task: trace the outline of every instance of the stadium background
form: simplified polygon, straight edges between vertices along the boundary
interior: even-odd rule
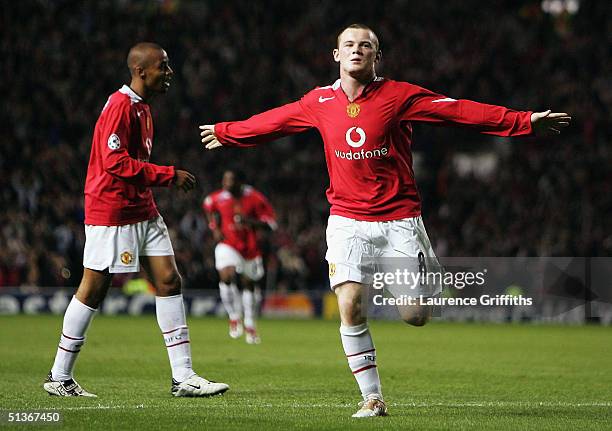
[[[356,429],[516,430],[577,429],[609,430],[612,419],[612,347],[610,326],[434,322],[421,329],[383,320],[370,321],[390,416],[374,423],[352,421],[358,395],[338,339],[338,320],[260,319],[261,346],[228,339],[226,320],[201,316],[218,306],[212,242],[200,209],[203,196],[218,187],[222,171],[229,166],[244,169],[250,182],[269,196],[278,213],[280,229],[267,243],[271,289],[306,293],[312,299],[327,291],[324,231],[328,210],[324,192],[328,182],[320,139],[315,131],[252,150],[204,152],[199,141],[198,124],[241,118],[296,99],[314,86],[331,83],[339,73],[330,56],[338,30],[355,20],[373,26],[382,41],[383,56],[379,75],[413,82],[448,95],[524,109],[553,109],[572,113],[573,124],[558,138],[498,139],[463,130],[415,126],[415,167],[424,204],[424,220],[439,256],[503,256],[519,269],[524,256],[587,256],[573,260],[579,271],[588,262],[602,262],[609,273],[612,248],[612,153],[610,149],[612,92],[612,2],[593,0],[348,1],[100,1],[24,0],[0,2],[0,381],[0,424],[4,424],[7,410],[39,409],[63,413],[65,429],[279,429],[351,430]],[[198,190],[188,195],[157,189],[156,200],[169,226],[184,282],[195,366],[209,378],[230,383],[228,395],[205,400],[169,398],[167,358],[152,311],[153,295],[124,296],[114,288],[88,334],[89,340],[76,368],[78,381],[99,394],[98,400],[50,398],[40,387],[55,352],[63,311],[81,277],[83,240],[83,186],[94,123],[108,95],[129,79],[124,57],[131,44],[141,40],[153,40],[166,47],[176,73],[169,93],[152,104],[156,133],[152,162],[178,165],[197,174]],[[607,325],[612,323],[611,277],[600,277],[608,297]],[[578,308],[565,322],[584,322],[588,310]],[[522,320],[519,307],[497,320]],[[143,316],[108,316],[124,312]]]
[[[167,48],[175,74],[169,95],[153,102],[156,135],[152,163],[176,165],[194,172],[199,182],[196,192],[186,195],[156,189],[156,201],[172,233],[177,259],[187,289],[216,287],[212,240],[200,209],[203,196],[218,187],[223,169],[239,168],[245,171],[248,181],[268,195],[278,214],[280,230],[267,241],[268,265],[273,288],[285,291],[327,289],[324,230],[329,208],[324,194],[328,181],[320,137],[314,131],[251,150],[205,152],[199,142],[197,125],[241,118],[296,99],[311,88],[333,82],[339,73],[330,56],[338,29],[353,21],[368,23],[379,35],[384,56],[378,75],[412,82],[456,98],[465,98],[522,109],[553,109],[573,114],[573,125],[559,138],[499,139],[461,130],[416,126],[414,151],[418,182],[424,202],[424,219],[438,256],[609,256],[612,251],[612,153],[610,149],[612,89],[610,2],[601,1],[510,1],[416,2],[401,0],[340,3],[307,0],[298,2],[189,1],[37,1],[3,2],[0,6],[0,67],[2,95],[0,127],[0,292],[18,286],[35,291],[39,287],[74,287],[80,282],[83,242],[83,187],[93,127],[107,96],[129,80],[124,56],[134,41],[153,40]],[[546,13],[566,4],[572,12]]]

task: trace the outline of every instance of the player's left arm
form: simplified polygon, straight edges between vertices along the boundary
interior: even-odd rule
[[[569,125],[571,118],[567,113],[554,113],[550,110],[542,112],[518,111],[501,106],[486,104],[464,99],[454,99],[417,86],[408,84],[404,89],[403,97],[400,101],[399,111],[401,120],[419,121],[443,125],[459,125],[473,128],[482,133],[503,136],[517,136],[535,134],[560,133],[562,129]]]
[[[258,193],[259,204],[258,207],[258,217],[260,221],[266,225],[269,229],[273,231],[277,229],[276,215],[274,210],[268,199],[262,194]]]
[[[252,228],[259,229],[265,229],[273,231],[277,229],[276,215],[272,206],[266,197],[261,193],[257,191],[253,191],[253,195],[256,200],[255,213],[253,218],[249,218],[247,222]]]
[[[168,187],[176,176],[175,166],[162,166],[135,159],[129,153],[127,149],[132,133],[129,106],[119,103],[113,103],[105,107],[102,114],[105,120],[99,130],[95,130],[100,136],[96,141],[99,148],[103,168],[106,173],[118,179],[131,184],[150,187],[155,186]]]

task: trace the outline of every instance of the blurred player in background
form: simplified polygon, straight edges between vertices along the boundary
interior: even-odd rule
[[[261,292],[257,283],[264,277],[264,268],[261,251],[257,242],[257,229],[266,228],[274,230],[276,226],[274,210],[264,195],[249,185],[244,184],[244,175],[239,171],[228,170],[223,173],[222,188],[205,197],[203,208],[207,216],[210,228],[217,243],[215,250],[215,265],[220,278],[219,286],[221,298],[229,317],[229,336],[238,339],[243,333],[242,313],[244,313],[244,328],[246,343],[258,345],[261,341],[256,328],[256,318]],[[243,290],[241,295],[239,287]]]
[[[155,205],[151,187],[171,187],[185,192],[193,189],[196,179],[191,173],[171,166],[159,166],[148,162],[151,154],[153,138],[153,121],[148,103],[155,95],[167,93],[173,73],[166,52],[158,45],[151,43],[138,43],[128,52],[127,63],[131,76],[130,86],[125,85],[110,96],[101,113],[95,128],[85,187],[85,225],[86,240],[83,260],[84,272],[82,280],[65,313],[60,341],[53,366],[43,386],[50,395],[96,397],[85,390],[72,378],[76,359],[85,341],[86,332],[98,308],[107,294],[114,273],[139,272],[141,263],[155,285],[157,319],[166,345],[172,371],[171,393],[175,396],[207,396],[225,392],[229,388],[226,384],[209,382],[193,372],[189,336],[181,288],[181,277],[177,268],[168,230]],[[114,342],[122,342],[118,333]]]
[[[229,122],[200,126],[202,141],[209,150],[222,146],[249,147],[317,127],[323,139],[330,184],[327,194],[331,207],[327,230],[327,241],[330,284],[337,296],[341,320],[341,339],[350,368],[356,379],[364,399],[354,417],[384,416],[386,412],[376,361],[376,352],[362,305],[364,286],[370,285],[372,269],[363,264],[367,257],[398,257],[435,259],[421,216],[421,200],[416,186],[412,164],[412,122],[416,121],[439,125],[468,127],[482,133],[501,136],[530,136],[536,131],[557,133],[569,124],[570,117],[563,113],[514,111],[503,107],[450,98],[409,83],[395,81],[377,76],[375,67],[382,55],[378,38],[370,28],[361,24],[352,24],[339,34],[333,56],[340,69],[340,79],[330,85],[314,89],[297,101],[256,115],[244,121]],[[423,326],[431,316],[431,307],[416,305],[400,311],[405,321],[416,326]]]

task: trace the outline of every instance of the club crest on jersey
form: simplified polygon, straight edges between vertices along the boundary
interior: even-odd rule
[[[336,264],[334,263],[329,263],[329,276],[330,278],[334,276],[336,272]]]
[[[111,134],[108,139],[107,144],[110,149],[114,151],[115,150],[119,149],[121,145],[120,139],[117,134]]]
[[[124,251],[126,252],[121,253],[120,258],[122,263],[126,265],[129,265],[133,260],[133,254],[128,251]]]
[[[358,116],[360,112],[360,105],[356,103],[353,102],[348,105],[347,106],[347,114],[350,118],[354,118]]]

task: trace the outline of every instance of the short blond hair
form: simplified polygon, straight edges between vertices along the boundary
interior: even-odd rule
[[[339,47],[340,41],[340,37],[346,30],[351,29],[361,29],[369,31],[372,34],[375,47],[376,51],[379,51],[380,46],[378,38],[376,34],[371,28],[366,25],[359,23],[354,23],[345,27],[338,33],[337,40],[337,47]]]

